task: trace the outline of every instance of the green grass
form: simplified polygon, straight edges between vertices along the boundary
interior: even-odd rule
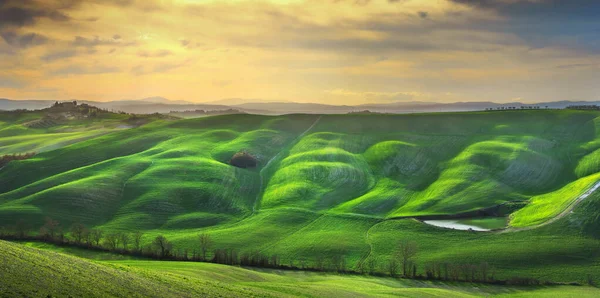
[[[527,276],[562,282],[585,281],[588,274],[600,279],[599,216],[583,209],[597,210],[598,195],[592,195],[565,217],[549,225],[526,231],[507,233],[476,233],[435,228],[410,219],[396,220],[392,218],[426,215],[445,215],[469,212],[513,201],[525,201],[526,205],[510,215],[508,225],[515,227],[531,227],[548,221],[560,214],[600,177],[600,164],[597,157],[600,148],[599,113],[591,111],[554,111],[523,111],[396,115],[295,115],[276,116],[232,115],[170,121],[158,120],[138,128],[106,132],[98,127],[105,121],[108,128],[122,120],[104,119],[91,123],[74,123],[72,133],[65,127],[43,130],[27,128],[22,124],[36,119],[31,114],[18,118],[0,115],[0,143],[5,141],[9,148],[57,146],[28,160],[12,162],[0,170],[0,227],[8,227],[23,218],[37,231],[46,216],[58,219],[65,229],[75,222],[110,231],[144,231],[144,245],[159,233],[167,236],[178,249],[196,250],[198,233],[208,233],[214,240],[215,248],[234,248],[242,252],[256,251],[279,255],[284,263],[313,262],[319,256],[329,259],[343,254],[350,268],[355,268],[369,256],[383,263],[392,255],[399,240],[410,239],[419,243],[420,250],[417,260],[421,270],[429,262],[491,263],[500,277]],[[260,164],[254,169],[240,169],[228,165],[229,159],[238,151],[246,151],[256,156]],[[498,228],[506,224],[497,219],[471,219],[475,224]],[[74,139],[64,143],[57,135]],[[83,139],[71,134],[86,133]]]
[[[0,279],[0,292],[2,296],[13,297],[25,296],[84,297],[125,296],[130,297],[211,297],[215,296],[224,297],[256,296],[261,297],[288,297],[292,296],[313,297],[354,297],[358,296],[371,297],[476,297],[487,296],[510,297],[594,297],[600,294],[600,290],[588,287],[561,286],[545,287],[507,287],[462,283],[427,282],[365,276],[335,275],[293,271],[269,270],[255,270],[214,264],[158,261],[130,260],[114,260],[94,261],[54,252],[52,247],[46,246],[44,250],[3,241],[0,241]]]

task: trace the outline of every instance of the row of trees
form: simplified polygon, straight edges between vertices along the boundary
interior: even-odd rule
[[[528,278],[514,278],[502,281],[495,278],[495,269],[485,262],[478,264],[456,264],[448,262],[434,262],[426,264],[421,272],[415,260],[418,252],[418,247],[415,241],[400,241],[391,257],[383,261],[370,256],[358,264],[356,269],[349,269],[344,254],[317,255],[311,260],[289,260],[288,264],[283,264],[279,255],[267,255],[257,251],[243,252],[233,249],[224,249],[214,248],[214,243],[209,234],[198,234],[196,248],[192,250],[185,249],[181,250],[175,248],[172,242],[163,235],[156,235],[149,239],[146,235],[140,232],[131,233],[121,232],[107,232],[97,229],[90,229],[80,223],[76,223],[70,226],[66,235],[58,220],[47,218],[36,236],[32,236],[26,223],[21,219],[10,231],[0,229],[0,238],[8,239],[33,240],[39,240],[60,245],[74,246],[97,250],[164,260],[193,261],[200,261],[224,264],[269,268],[275,268],[344,273],[356,273],[374,275],[433,280],[462,281],[507,284],[530,285],[540,284],[539,280]]]
[[[572,106],[567,106],[566,109],[581,110],[600,110],[600,106],[596,105],[570,105]]]
[[[488,111],[494,111],[513,110],[517,110],[517,107],[513,106],[508,106],[510,107],[505,107],[487,108],[484,110]],[[520,109],[522,110],[541,109],[541,107],[539,106],[520,106],[519,110]],[[545,109],[547,109],[550,107],[546,106],[545,105]]]

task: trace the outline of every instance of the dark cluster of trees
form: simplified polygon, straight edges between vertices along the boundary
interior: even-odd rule
[[[1,168],[10,162],[16,160],[23,160],[28,159],[36,155],[35,151],[30,153],[18,154],[12,154],[4,155],[0,156],[0,168]]]
[[[80,115],[84,117],[96,117],[100,113],[108,113],[108,110],[99,108],[94,106],[83,103],[84,104],[78,104],[77,101],[60,102],[56,101],[47,111],[51,113],[47,116],[53,117],[57,117],[56,113],[68,113]]]
[[[258,162],[258,160],[254,156],[247,152],[244,151],[234,154],[230,161],[230,164],[236,167],[241,168],[253,168],[257,166]]]
[[[486,108],[485,111],[498,111],[513,110],[517,110],[518,108],[515,106],[511,106],[507,107],[502,107],[490,108]],[[520,106],[519,109],[521,110],[530,110],[535,109],[533,110],[541,109],[541,107],[539,106]],[[550,107],[546,106],[545,105],[545,109],[547,109]]]
[[[211,235],[203,233],[198,235],[196,248],[190,251],[177,249],[164,235],[156,235],[149,240],[144,233],[111,232],[107,233],[101,230],[88,228],[80,223],[71,224],[67,234],[58,221],[47,218],[37,235],[31,235],[30,228],[24,220],[20,220],[9,230],[0,230],[0,238],[11,240],[33,240],[53,243],[58,245],[73,246],[89,249],[163,260],[190,261],[197,261],[254,267],[287,269],[350,274],[364,274],[428,280],[457,281],[519,285],[539,285],[543,283],[533,278],[514,277],[507,280],[496,280],[495,269],[485,262],[478,264],[456,264],[449,262],[434,262],[426,264],[421,272],[415,259],[418,252],[418,247],[415,241],[400,241],[391,257],[382,262],[372,256],[368,257],[357,265],[356,270],[348,268],[344,254],[316,255],[313,260],[291,260],[284,265],[278,255],[267,255],[260,252],[240,252],[234,249],[223,249],[215,248]]]
[[[571,106],[567,106],[566,109],[579,110],[600,110],[600,106],[596,105],[569,105]]]

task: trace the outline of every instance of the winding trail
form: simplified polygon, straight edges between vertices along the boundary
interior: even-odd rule
[[[561,219],[572,212],[573,209],[582,202],[599,188],[600,188],[600,181],[597,181],[594,185],[576,199],[571,202],[563,211],[556,216],[542,223],[535,225],[524,227],[516,228],[518,227],[509,227],[501,231],[501,233],[512,232],[516,232],[530,230],[548,225],[553,223]]]
[[[263,172],[268,169],[271,163],[275,160],[280,157],[280,155],[286,150],[280,150],[277,154],[270,159],[265,166],[261,169],[259,173],[260,181],[259,192],[258,192],[253,205],[252,214],[256,212],[257,207],[263,194],[264,181],[264,177]],[[294,145],[311,130],[313,129],[323,116],[321,114],[306,130],[299,135],[291,142],[285,148],[290,148]]]

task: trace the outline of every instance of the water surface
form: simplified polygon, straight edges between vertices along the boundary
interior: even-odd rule
[[[440,220],[424,220],[423,222],[427,224],[439,227],[451,229],[461,230],[484,231],[490,231],[493,229],[500,229],[506,227],[506,219],[502,217],[491,217],[489,218],[482,218],[462,219]]]

